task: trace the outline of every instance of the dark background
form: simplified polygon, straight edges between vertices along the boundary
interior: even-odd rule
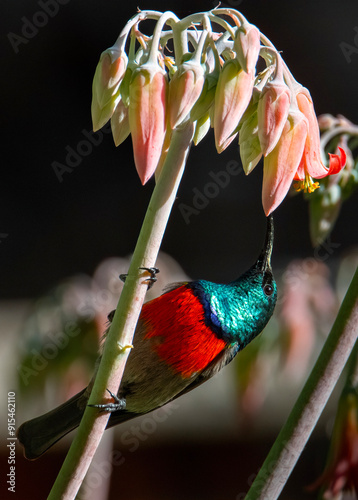
[[[16,54],[8,38],[10,32],[22,36],[25,20],[31,21],[43,9],[37,1],[2,1],[2,50],[1,109],[2,126],[0,220],[0,296],[4,298],[34,297],[45,292],[63,278],[79,272],[92,273],[99,262],[107,256],[128,254],[133,250],[154,183],[142,187],[134,167],[130,139],[116,149],[109,134],[69,173],[64,173],[61,183],[50,165],[55,161],[65,164],[66,145],[75,149],[84,138],[82,130],[91,131],[90,105],[92,77],[101,52],[113,44],[124,24],[136,12],[137,2],[69,1],[59,7],[59,11],[25,43],[19,43]],[[221,155],[216,154],[212,131],[199,146],[192,148],[187,167],[161,249],[175,257],[191,277],[223,281],[231,280],[250,264],[262,244],[265,223],[261,203],[262,165],[247,178],[243,174],[233,178],[227,187],[187,224],[178,208],[180,202],[192,206],[193,188],[201,190],[211,179],[208,173],[224,170],[229,160],[239,158],[236,143]],[[358,74],[358,54],[353,52],[350,64],[342,53],[340,42],[354,44],[355,28],[358,24],[358,5],[357,1],[305,1],[297,2],[257,0],[229,2],[230,7],[239,8],[249,20],[260,28],[283,53],[284,58],[298,81],[309,88],[313,96],[317,113],[340,113],[358,123],[358,109],[355,103],[355,93]],[[284,202],[276,212],[276,235],[274,265],[281,266],[289,259],[313,254],[309,239],[307,205],[300,195]],[[358,199],[352,198],[343,208],[339,222],[332,235],[332,241],[340,245],[335,257],[357,242],[356,217]],[[152,1],[139,2],[140,9],[172,10],[182,18],[194,11],[212,9],[217,2],[205,1]]]

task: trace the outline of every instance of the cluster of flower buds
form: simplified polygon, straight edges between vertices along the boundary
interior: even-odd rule
[[[198,144],[210,128],[214,128],[216,149],[220,154],[239,134],[240,154],[245,174],[250,173],[263,156],[264,167],[263,188],[262,196],[265,213],[269,214],[281,203],[293,182],[297,189],[312,193],[318,186],[317,179],[338,173],[345,164],[345,154],[342,148],[338,154],[331,155],[327,168],[322,161],[318,123],[309,91],[296,82],[279,53],[267,38],[239,12],[233,9],[217,8],[211,11],[193,14],[181,20],[173,12],[139,11],[127,24],[120,34],[114,46],[102,53],[93,81],[92,113],[94,130],[99,130],[110,118],[115,144],[118,145],[131,133],[136,167],[143,185],[160,168],[167,153],[173,131],[190,121],[195,124],[194,144]],[[157,20],[150,37],[140,31],[140,24],[147,19]],[[258,58],[263,60],[264,69],[257,71]]]

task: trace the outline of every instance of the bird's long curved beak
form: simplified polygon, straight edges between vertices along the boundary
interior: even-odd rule
[[[274,229],[273,216],[270,214],[267,218],[267,228],[265,242],[264,246],[262,250],[256,263],[256,265],[260,271],[260,272],[264,273],[268,271],[268,272],[272,272],[271,265],[271,257],[273,248],[274,234]]]

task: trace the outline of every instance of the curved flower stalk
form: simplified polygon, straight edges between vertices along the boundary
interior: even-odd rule
[[[320,186],[316,180],[338,173],[345,165],[345,155],[343,151],[330,157],[329,166],[325,167],[321,154],[317,121],[309,91],[295,81],[279,53],[270,41],[239,12],[233,9],[218,8],[207,12],[195,13],[181,20],[171,12],[141,11],[128,22],[113,46],[102,54],[94,77],[92,108],[94,130],[100,128],[108,119],[112,119],[112,129],[117,146],[131,133],[135,163],[141,181],[144,185],[164,161],[172,132],[192,120],[196,129],[193,141],[197,145],[209,131],[209,122],[214,129],[216,148],[219,153],[225,150],[239,133],[240,155],[247,175],[264,156],[263,205],[267,216],[282,202],[293,182],[296,189],[311,193]],[[141,23],[146,19],[156,20],[153,36],[141,33]],[[249,122],[246,112],[258,90],[260,97]],[[302,115],[306,120],[307,132],[304,147],[302,151],[303,124],[298,126],[298,116],[302,122]],[[260,56],[266,67],[258,73],[257,62]]]

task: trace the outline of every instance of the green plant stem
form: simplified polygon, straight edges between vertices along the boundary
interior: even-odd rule
[[[287,421],[278,436],[263,465],[244,500],[275,500],[279,495],[294,467],[332,392],[357,340],[358,330],[358,267],[341,306],[335,322],[316,363]]]
[[[89,401],[92,404],[101,403],[108,400],[107,388],[112,392],[116,394],[118,390],[132,342],[134,332],[147,289],[148,272],[139,270],[140,267],[153,267],[155,263],[165,229],[176,195],[185,166],[193,135],[193,124],[189,122],[181,128],[174,131],[169,149],[160,175],[153,192],[130,265],[127,278],[105,343],[103,353]],[[71,500],[75,498],[98,446],[108,421],[109,414],[105,412],[100,413],[95,408],[87,407],[74,440],[48,498],[52,500],[58,499]]]

